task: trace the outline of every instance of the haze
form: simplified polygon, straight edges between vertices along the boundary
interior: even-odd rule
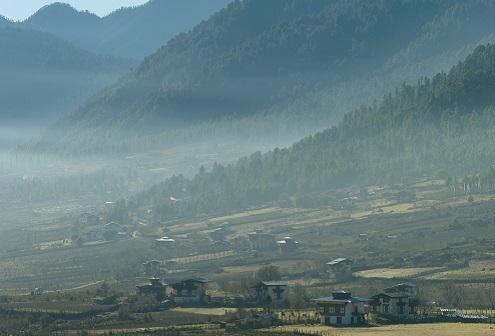
[[[143,4],[147,2],[147,0],[68,0],[60,2],[69,4],[80,11],[87,10],[100,16],[104,16],[122,7],[134,6]],[[0,3],[0,13],[11,20],[18,21],[23,20],[30,16],[37,10],[42,7],[53,3],[53,1],[45,0],[2,0]]]
[[[456,335],[494,336],[495,316],[495,0],[151,0],[139,6],[113,9],[142,3],[127,1],[71,1],[72,6],[107,16],[101,17],[58,2],[1,1],[0,14],[28,19],[16,22],[0,17],[0,335],[25,336],[85,335],[148,336],[280,336],[313,335],[449,336]]]

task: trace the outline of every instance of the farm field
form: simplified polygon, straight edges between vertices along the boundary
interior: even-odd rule
[[[234,308],[187,308],[179,307],[171,310],[171,311],[176,312],[180,312],[185,313],[202,315],[217,316],[224,316],[227,314],[225,313],[234,312],[238,309]]]
[[[84,312],[91,308],[103,281],[110,284],[124,306],[147,305],[146,301],[135,303],[136,285],[147,283],[150,276],[144,272],[143,263],[148,260],[160,260],[160,270],[153,275],[170,284],[193,276],[211,280],[208,293],[221,307],[228,306],[232,297],[241,300],[250,295],[256,273],[261,267],[270,265],[278,268],[281,279],[303,288],[308,299],[330,295],[334,289],[348,289],[356,296],[368,297],[380,290],[400,282],[417,282],[428,288],[424,293],[433,301],[440,300],[445,285],[459,280],[469,293],[477,291],[481,278],[493,278],[495,235],[489,220],[495,204],[489,197],[476,197],[469,203],[464,196],[451,197],[442,185],[425,183],[411,189],[416,193],[416,200],[404,202],[393,197],[405,186],[385,186],[368,198],[359,199],[353,208],[345,208],[330,196],[328,203],[315,207],[284,207],[268,204],[264,207],[218,216],[205,216],[157,223],[142,217],[131,228],[127,238],[77,245],[71,237],[80,229],[72,219],[58,218],[26,230],[3,231],[0,241],[20,240],[25,242],[21,248],[10,246],[0,257],[0,295],[12,297],[3,307],[20,313],[35,312],[56,313],[66,304],[65,313]],[[185,323],[203,323],[227,319],[231,314],[225,315],[226,308],[188,308],[136,313],[132,324],[119,321],[117,311],[98,317],[98,330],[131,330],[142,327],[158,328]],[[326,335],[427,335],[472,335],[474,326],[462,326],[460,330],[445,334],[445,329],[434,325],[425,332],[417,326],[391,327],[364,329],[325,329]],[[255,230],[270,233],[275,240],[290,236],[300,243],[293,253],[282,253],[277,249],[257,251],[249,248],[248,233]],[[341,281],[330,278],[326,268],[327,262],[344,256],[353,260],[354,277]],[[226,228],[226,239],[219,245],[210,234],[220,227]],[[154,240],[165,235],[174,238],[175,246],[158,246]],[[42,287],[46,293],[33,301],[24,298],[36,287]],[[465,301],[462,307],[477,307],[477,302]],[[477,326],[481,335],[491,330]],[[81,300],[72,298],[84,297],[84,304],[78,305]],[[75,324],[66,326],[67,330],[74,330]],[[37,300],[47,300],[40,306]],[[351,195],[357,191],[345,191]]]
[[[368,336],[486,336],[495,334],[495,326],[487,324],[459,324],[439,323],[437,324],[398,325],[372,328],[336,328],[320,326],[311,327],[305,326],[289,326],[270,329],[270,331],[291,332],[299,332],[308,333],[312,335],[329,336],[361,336],[359,335]]]
[[[481,260],[479,261],[474,261],[470,262],[469,266],[461,269],[440,272],[431,274],[424,277],[426,279],[430,279],[457,280],[475,279],[490,278],[495,278],[495,260]]]
[[[444,268],[438,267],[426,267],[422,268],[394,268],[396,269],[389,268],[385,268],[373,269],[357,272],[354,275],[358,277],[367,278],[382,278],[386,279],[401,278],[405,278],[417,276],[426,273],[432,273],[440,270]]]
[[[221,216],[203,217],[137,227],[147,233],[126,239],[93,246],[54,245],[53,242],[62,242],[71,238],[74,229],[61,219],[38,225],[36,230],[9,231],[0,237],[0,245],[15,240],[27,241],[22,250],[10,249],[8,254],[0,255],[0,286],[4,293],[26,293],[37,286],[50,290],[62,290],[100,281],[133,277],[138,283],[143,261],[155,259],[174,266],[170,271],[175,276],[197,275],[218,280],[254,273],[261,265],[275,264],[286,274],[292,274],[294,282],[309,272],[323,272],[317,269],[326,262],[345,255],[355,260],[356,278],[447,280],[470,274],[474,277],[493,276],[493,267],[489,253],[493,253],[495,234],[491,227],[477,219],[477,212],[491,211],[493,202],[489,196],[476,196],[470,204],[462,196],[450,197],[445,188],[437,183],[422,181],[409,188],[418,195],[415,202],[400,202],[388,196],[405,187],[383,186],[373,197],[358,201],[354,209],[344,209],[335,202],[318,208],[275,207],[271,206]],[[290,235],[300,243],[297,254],[282,256],[277,253],[247,253],[235,245],[212,252],[209,231],[222,226],[229,227],[227,241],[245,237],[247,233],[257,229],[271,233],[278,239]],[[174,249],[160,250],[153,246],[154,237],[163,236],[162,227],[167,227],[166,235],[176,238],[178,246]],[[461,266],[445,269],[445,262],[454,249],[469,263],[469,267]],[[472,245],[478,243],[479,251],[473,252]],[[49,247],[43,251],[38,250],[40,246]],[[481,256],[490,259],[480,261]]]

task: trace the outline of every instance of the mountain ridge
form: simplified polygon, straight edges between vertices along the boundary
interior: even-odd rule
[[[51,33],[77,46],[95,53],[130,59],[139,60],[155,51],[178,33],[187,31],[216,11],[228,4],[230,0],[213,0],[199,4],[198,0],[152,0],[142,5],[120,8],[105,16],[101,17],[87,11],[78,11],[68,4],[57,2],[43,7],[24,21],[17,23],[18,27],[38,30]]]
[[[268,203],[289,202],[295,196],[352,186],[357,187],[368,184],[397,183],[404,179],[412,179],[426,174],[463,175],[469,172],[480,172],[491,166],[495,157],[491,140],[495,135],[495,44],[481,45],[462,62],[455,66],[447,73],[440,73],[430,78],[423,78],[414,86],[405,85],[384,97],[380,103],[358,109],[346,115],[342,122],[336,126],[306,138],[287,148],[273,150],[265,154],[257,153],[241,159],[235,164],[225,166],[215,165],[209,172],[202,168],[198,174],[190,180],[180,175],[173,177],[130,200],[129,209],[151,208],[158,219],[165,219],[203,214],[211,214],[243,209]],[[170,202],[170,196],[183,201],[179,202]]]
[[[315,124],[312,129],[318,128],[322,120],[337,120],[348,110],[356,107],[351,104],[348,108],[331,107],[333,113],[325,112],[325,95],[337,88],[341,81],[354,82],[355,90],[360,90],[359,84],[360,79],[377,76],[377,80],[395,72],[399,79],[401,67],[424,67],[426,61],[450,52],[454,61],[470,50],[459,52],[464,46],[477,44],[484,38],[492,39],[494,2],[478,0],[467,3],[460,1],[393,1],[371,2],[358,0],[350,2],[313,0],[303,3],[290,0],[278,0],[268,3],[256,0],[234,2],[186,34],[180,34],[144,61],[115,85],[94,97],[65,120],[61,121],[49,131],[57,134],[57,141],[77,142],[78,137],[88,144],[103,131],[110,138],[118,139],[166,132],[200,123],[209,123],[224,119],[243,119],[278,110],[291,109],[298,113],[289,101],[302,101],[311,95],[317,100],[310,103],[321,115],[314,113]],[[459,30],[466,30],[470,33],[455,43],[449,30],[459,22]],[[247,28],[245,24],[258,12],[264,13],[259,24]],[[407,69],[409,74],[420,73],[428,75],[439,70],[432,66],[430,70]],[[295,43],[290,39],[299,28],[306,33],[297,35],[308,37]],[[346,98],[341,100],[367,102],[362,96],[347,94]],[[384,88],[371,90],[376,92],[371,99],[393,87],[380,83]],[[397,44],[390,51],[382,52],[380,45]],[[395,28],[408,23],[411,29],[401,32]],[[299,67],[302,63],[309,63],[311,68]],[[283,61],[283,55],[288,55],[289,61]],[[99,149],[104,140],[100,139],[97,144]],[[409,62],[409,57],[414,57],[414,63]],[[52,141],[46,138],[41,142],[46,143]],[[428,15],[411,15],[424,12]],[[444,65],[450,67],[451,59]],[[316,98],[318,91],[323,98]],[[275,66],[280,58],[280,67]],[[68,138],[68,133],[77,135]],[[408,79],[416,79],[412,74]]]
[[[3,103],[0,109],[0,115],[3,125],[19,126],[23,124],[32,127],[36,125],[45,125],[55,118],[59,117],[69,109],[73,108],[90,94],[111,83],[129,68],[131,63],[111,57],[99,56],[74,46],[51,34],[32,30],[20,29],[11,26],[0,28],[0,43],[2,50],[0,57],[0,68],[2,72],[2,81],[0,85],[0,99]],[[30,99],[25,99],[26,94],[30,94]]]

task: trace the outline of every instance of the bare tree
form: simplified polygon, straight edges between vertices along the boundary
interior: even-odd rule
[[[465,292],[464,287],[460,285],[457,285],[451,282],[449,282],[443,286],[443,300],[447,306],[455,308],[461,308],[463,304],[464,300]]]
[[[291,290],[289,294],[289,303],[291,308],[296,309],[301,309],[305,307],[306,305],[307,299],[307,295],[306,291],[304,287],[300,285],[295,285]]]
[[[281,279],[281,277],[279,267],[272,265],[268,265],[270,266],[265,266],[260,268],[256,273],[256,280],[261,281],[276,281]]]

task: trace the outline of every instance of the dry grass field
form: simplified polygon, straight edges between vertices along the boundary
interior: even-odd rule
[[[399,278],[405,278],[417,276],[422,274],[436,271],[443,269],[439,267],[426,267],[424,268],[383,268],[373,269],[357,272],[356,271],[355,276],[366,278],[382,278],[386,279]]]
[[[306,326],[287,326],[270,329],[268,331],[293,332],[303,332],[316,335],[327,336],[406,336],[490,336],[495,335],[495,325],[481,324],[464,324],[441,323],[437,324],[396,325],[392,326],[372,328],[350,328],[346,329],[321,326],[310,327]]]
[[[227,314],[225,313],[234,312],[238,310],[235,308],[188,308],[178,307],[173,309],[170,311],[177,312],[181,312],[185,313],[202,315],[217,316],[224,316]]]
[[[197,255],[182,257],[169,259],[168,262],[171,262],[185,265],[186,264],[194,263],[204,261],[208,261],[220,259],[233,256],[236,255],[236,251],[223,251],[221,252],[213,253]]]
[[[495,260],[482,260],[478,261],[471,261],[468,267],[455,270],[446,271],[432,274],[424,278],[427,279],[459,280],[472,279],[491,278],[495,277]]]

